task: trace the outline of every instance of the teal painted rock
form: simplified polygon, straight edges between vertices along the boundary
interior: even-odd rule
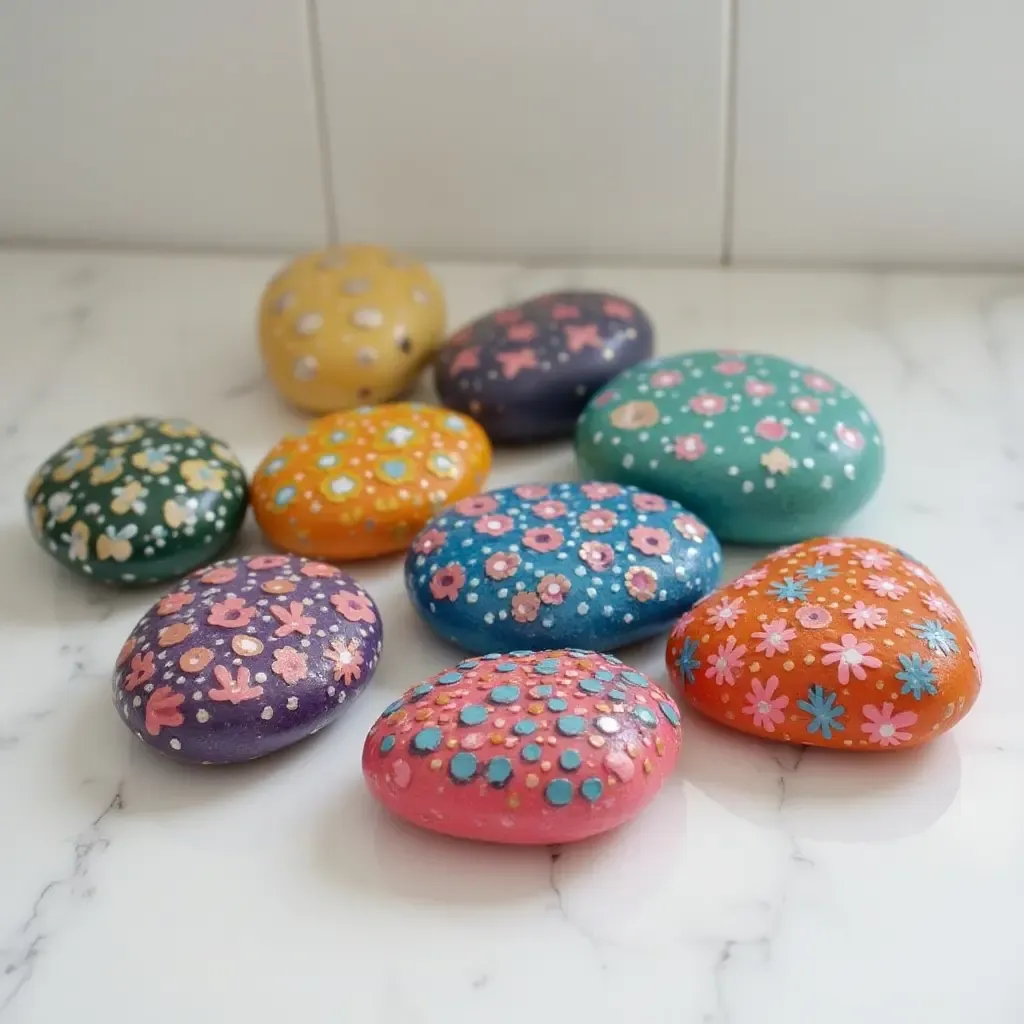
[[[861,401],[841,383],[813,368],[781,358],[750,353],[703,351],[643,362],[621,374],[592,398],[577,424],[575,447],[582,475],[632,484],[680,502],[705,521],[723,542],[781,544],[834,532],[869,500],[879,486],[884,464],[883,446],[877,425]]]
[[[31,531],[41,546],[65,566],[89,578],[122,585],[154,583],[181,576],[212,559],[230,543],[241,526],[249,500],[245,473],[231,449],[191,422],[178,419],[134,418],[101,425],[70,440],[38,469],[27,487],[26,499]]]
[[[508,487],[460,500],[430,521],[414,540],[405,563],[406,586],[413,603],[426,622],[445,639],[473,653],[566,647],[611,650],[667,630],[676,617],[716,587],[721,573],[721,547],[706,526],[678,503],[616,483],[587,482]]]

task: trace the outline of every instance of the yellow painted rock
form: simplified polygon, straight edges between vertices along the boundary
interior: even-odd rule
[[[424,265],[385,248],[367,245],[337,246],[300,256],[270,281],[261,301],[259,331],[262,355],[273,384],[288,401],[306,411],[324,413],[390,400],[407,390],[444,340],[445,306],[442,290]]]
[[[335,413],[315,421],[304,434],[287,436],[269,451],[258,468],[252,484],[251,500],[258,523],[269,540],[279,548],[307,556],[336,560],[368,558],[405,549],[420,529],[441,508],[479,491],[490,467],[492,449],[485,433],[473,420],[446,409],[414,403],[396,403]]]

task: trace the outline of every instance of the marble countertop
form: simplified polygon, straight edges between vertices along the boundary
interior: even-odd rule
[[[231,441],[251,471],[266,448],[300,419],[279,404],[263,378],[253,336],[254,304],[275,260],[9,251],[0,253],[0,467],[0,653],[0,1024],[31,1024],[67,1019],[164,1024],[246,1021],[425,1024],[634,1021],[641,1024],[847,1024],[900,1022],[1017,1024],[1024,1019],[1024,979],[1015,924],[1024,917],[1024,721],[1017,586],[1024,572],[1024,278],[737,272],[633,268],[543,269],[496,265],[437,265],[455,322],[543,289],[601,286],[635,297],[654,317],[661,352],[711,346],[758,348],[816,363],[850,384],[876,413],[890,448],[889,472],[877,497],[848,529],[909,548],[947,584],[973,628],[987,673],[981,700],[961,726],[922,751],[868,757],[790,748],[732,735],[687,715],[681,765],[651,808],[629,826],[597,840],[559,850],[486,848],[417,832],[388,818],[363,791],[359,759],[364,733],[381,708],[410,684],[458,659],[420,625],[403,593],[400,557],[357,568],[385,615],[387,643],[370,689],[331,729],[279,756],[231,769],[188,768],[161,758],[126,731],[110,704],[110,671],[121,641],[156,595],[93,589],[69,576],[33,545],[24,521],[21,490],[35,466],[69,436],[101,420],[142,412],[191,417]],[[497,456],[492,485],[572,476],[571,448],[560,444]],[[662,638],[619,653],[642,670],[664,678]],[[730,579],[759,557],[758,551],[730,549],[726,569]],[[251,521],[240,543],[265,551]]]

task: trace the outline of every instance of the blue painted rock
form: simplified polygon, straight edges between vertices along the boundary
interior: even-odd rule
[[[612,657],[576,649],[491,655],[466,661],[414,687],[387,707],[370,731],[363,750],[363,772],[371,792],[387,809],[415,825],[451,836],[510,844],[563,844],[615,828],[642,810],[654,797],[677,760],[681,740],[679,711],[671,698],[645,676]]]
[[[882,441],[876,424],[862,402],[841,383],[813,368],[769,355],[706,351],[650,361],[626,371],[595,396],[579,420],[574,444],[582,474],[636,485],[682,502],[704,520],[723,542],[783,544],[834,532],[869,500],[880,483],[884,462]]]
[[[571,436],[576,420],[591,395],[621,371],[653,354],[653,331],[647,316],[633,303],[603,292],[568,291],[549,294],[488,314],[458,331],[441,351],[436,367],[436,387],[443,403],[476,418],[493,441],[517,443]]]
[[[332,566],[295,556],[267,555],[221,561],[186,578],[147,612],[123,645],[114,672],[114,702],[127,726],[143,741],[178,760],[206,763],[231,763],[257,758],[302,739],[327,725],[368,683],[379,660],[382,638],[380,617],[373,600],[353,579]]]
[[[708,527],[678,504],[645,492],[611,483],[590,482],[516,486],[462,499],[430,521],[414,541],[405,563],[406,586],[416,609],[436,632],[461,648],[474,652],[561,647],[607,650],[632,643],[669,628],[676,617],[718,585],[722,551]]]

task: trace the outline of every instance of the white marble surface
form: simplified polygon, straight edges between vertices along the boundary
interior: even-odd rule
[[[335,726],[286,754],[237,769],[190,769],[163,760],[126,731],[111,707],[109,671],[121,641],[154,595],[91,589],[68,576],[33,546],[23,520],[21,488],[36,465],[68,436],[102,419],[146,410],[193,417],[233,441],[249,469],[296,416],[282,408],[263,381],[252,334],[253,307],[274,261],[0,252],[0,465],[5,485],[0,495],[0,1024],[69,1020],[166,1024],[246,1021],[425,1024],[629,1021],[644,1024],[1019,1023],[1024,1017],[1019,926],[1024,916],[1024,701],[1021,696],[1019,582],[1024,569],[1024,279],[744,273],[632,269],[542,270],[502,266],[439,266],[455,321],[541,289],[567,285],[609,286],[637,298],[654,315],[662,352],[709,345],[757,347],[814,361],[851,384],[875,411],[889,442],[890,470],[876,499],[850,528],[909,548],[943,578],[972,624],[988,674],[979,704],[955,732],[918,753],[857,757],[757,743],[687,717],[682,764],[651,809],[618,833],[564,850],[487,849],[415,832],[388,819],[364,794],[358,765],[363,735],[378,711],[412,682],[458,659],[420,626],[403,594],[399,558],[358,569],[385,614],[385,654],[371,688]],[[558,478],[573,472],[567,445],[499,456],[492,483]],[[624,652],[628,662],[663,677],[661,640]],[[757,553],[731,550],[727,570],[736,575]],[[261,547],[251,523],[241,543]]]

